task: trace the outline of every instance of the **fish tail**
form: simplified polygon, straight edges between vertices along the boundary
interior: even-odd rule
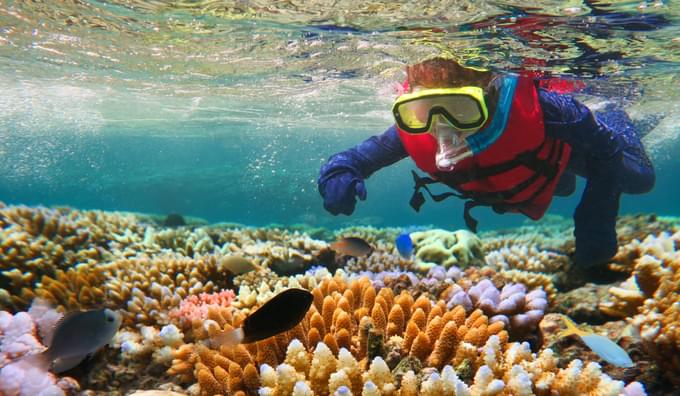
[[[211,343],[214,348],[218,348],[222,346],[234,346],[243,342],[244,338],[244,333],[243,328],[237,328],[232,330],[224,331],[211,337]]]
[[[582,331],[583,330],[580,330],[576,324],[572,319],[565,315],[561,315],[562,319],[565,324],[567,328],[559,333],[559,337],[565,337],[571,335],[581,335]]]

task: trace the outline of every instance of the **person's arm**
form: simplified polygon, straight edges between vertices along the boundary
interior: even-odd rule
[[[392,126],[380,135],[373,136],[361,143],[349,149],[333,155],[321,168],[318,183],[319,192],[324,199],[324,207],[331,213],[335,215],[342,213],[348,215],[353,212],[356,202],[356,195],[363,201],[366,197],[366,192],[364,180],[381,168],[388,166],[406,157],[407,153],[402,144],[395,126]]]
[[[333,155],[329,159],[323,166],[321,170],[322,175],[330,173],[328,171],[348,169],[365,179],[378,170],[382,168],[390,165],[406,157],[407,154],[402,144],[395,126],[394,125],[379,135],[372,136],[361,143],[351,148]]]
[[[617,251],[616,220],[618,213],[620,196],[622,191],[619,181],[618,173],[622,165],[622,151],[625,146],[624,135],[613,130],[595,116],[587,107],[570,96],[559,94],[540,89],[539,98],[544,115],[545,126],[547,135],[564,141],[572,147],[572,155],[581,161],[574,160],[570,170],[586,178],[587,182],[581,200],[574,213],[576,247],[575,258],[577,264],[586,266],[600,264],[613,256]]]

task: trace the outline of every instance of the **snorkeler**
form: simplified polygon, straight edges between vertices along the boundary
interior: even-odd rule
[[[396,99],[392,111],[396,124],[380,135],[371,137],[354,147],[334,155],[321,167],[318,185],[326,210],[335,215],[353,213],[357,198],[366,199],[364,180],[378,170],[409,156],[431,177],[420,177],[414,171],[415,189],[410,204],[417,212],[425,200],[421,188],[436,202],[455,195],[465,200],[464,220],[469,229],[476,231],[477,221],[470,215],[470,209],[479,205],[491,207],[496,213],[519,212],[534,220],[540,219],[549,207],[553,196],[566,196],[575,192],[576,174],[587,179],[585,190],[574,213],[575,237],[574,271],[588,272],[593,278],[606,277],[608,260],[617,252],[616,220],[621,193],[639,194],[651,191],[655,182],[654,170],[640,140],[640,134],[624,110],[611,106],[596,114],[572,97],[545,89],[533,78],[464,67],[453,60],[436,58],[408,67],[404,93]],[[445,184],[456,191],[432,195],[427,185],[436,182]]]

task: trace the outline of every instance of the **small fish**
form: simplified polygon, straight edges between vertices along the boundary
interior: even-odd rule
[[[165,218],[163,222],[163,226],[174,228],[186,225],[186,222],[183,216],[177,213],[169,213]]]
[[[397,236],[395,240],[395,244],[398,251],[401,256],[405,259],[410,259],[412,255],[414,249],[414,245],[409,232],[403,232]]]
[[[568,336],[574,334],[578,335],[581,339],[590,349],[607,362],[618,367],[628,368],[633,366],[633,362],[627,352],[614,342],[608,338],[597,334],[579,329],[576,324],[571,319],[564,315],[562,315],[563,320],[568,328],[560,333],[560,337]]]
[[[373,252],[374,248],[367,242],[363,239],[358,237],[344,237],[339,239],[335,242],[330,245],[331,249],[339,253],[349,256],[358,257],[362,256],[369,255]]]
[[[239,255],[231,255],[222,259],[221,263],[228,271],[237,276],[255,270],[259,269],[259,267],[249,260]]]
[[[108,343],[117,332],[121,324],[121,315],[110,309],[102,309],[83,311],[77,311],[66,314],[56,325],[48,349],[39,354],[28,356],[32,364],[36,365],[44,369],[50,369],[56,373],[64,372],[74,367]]]
[[[250,343],[262,340],[289,330],[296,326],[305,316],[313,301],[313,295],[307,290],[296,288],[290,288],[273,297],[244,320],[242,327],[224,332],[212,338],[213,346],[231,346],[242,343]]]

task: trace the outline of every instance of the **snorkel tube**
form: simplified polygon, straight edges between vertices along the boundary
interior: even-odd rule
[[[437,151],[435,157],[435,163],[438,170],[443,171],[452,171],[460,161],[473,155],[473,153],[468,144],[465,138],[461,132],[457,131],[446,122],[442,122],[438,115],[437,120],[433,125],[432,132],[437,141]]]
[[[443,171],[452,171],[459,162],[475,154],[480,153],[493,144],[500,136],[506,127],[511,105],[518,80],[516,76],[503,76],[499,81],[500,94],[495,113],[488,124],[479,131],[471,133],[462,133],[454,128],[436,114],[437,120],[433,124],[431,134],[437,139],[437,150],[435,158],[435,163],[438,170]]]

